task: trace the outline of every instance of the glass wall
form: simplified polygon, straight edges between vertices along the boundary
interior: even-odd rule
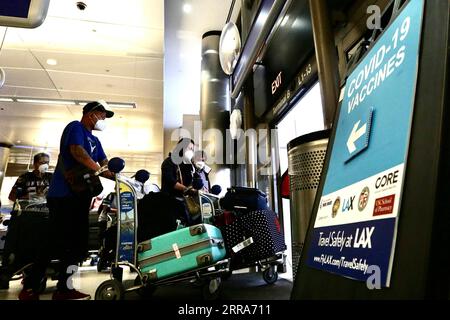
[[[298,137],[312,132],[319,131],[324,129],[322,103],[320,87],[319,83],[316,83],[297,103],[289,112],[277,125],[278,133],[278,139],[280,166],[280,175],[284,173],[288,167],[288,159],[287,146],[289,142]],[[284,227],[286,239],[288,259],[287,262],[288,271],[286,276],[292,279],[292,266],[291,243],[290,206],[290,200],[282,199],[282,206],[284,221]]]

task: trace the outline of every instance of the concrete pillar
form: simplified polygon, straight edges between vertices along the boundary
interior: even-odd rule
[[[327,1],[309,0],[311,16],[318,69],[323,104],[324,122],[325,129],[331,128],[338,103],[340,78],[339,77],[338,58],[335,44],[333,31],[331,25]]]
[[[208,165],[213,169],[210,175],[211,185],[220,184],[223,189],[230,186],[231,180],[231,176],[229,167],[226,163],[226,136],[229,125],[230,108],[231,102],[230,95],[229,80],[228,76],[224,73],[221,67],[219,57],[219,51],[220,31],[209,31],[202,36],[201,88],[200,117],[202,122],[203,140],[198,142],[201,148],[209,153]],[[212,156],[215,160],[214,163],[210,163]],[[218,133],[215,136],[214,132]]]

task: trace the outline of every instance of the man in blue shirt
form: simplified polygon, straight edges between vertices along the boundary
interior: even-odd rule
[[[92,200],[92,195],[83,193],[74,194],[65,178],[65,172],[81,165],[93,171],[98,171],[102,166],[107,165],[108,161],[101,144],[98,138],[92,134],[92,130],[105,130],[105,118],[111,118],[114,113],[106,109],[108,105],[103,101],[96,101],[85,104],[81,121],[73,121],[66,126],[61,137],[59,159],[49,189],[47,197],[47,204],[49,209],[51,230],[49,243],[60,262],[57,290],[53,295],[53,300],[85,300],[90,299],[90,295],[82,293],[73,288],[71,281],[72,271],[86,256],[88,249],[89,208]],[[38,290],[40,281],[44,278],[49,258],[43,255],[34,263],[30,275],[24,282],[24,288],[19,295],[20,300],[39,300]],[[107,178],[113,179],[114,175],[108,170],[101,174]]]

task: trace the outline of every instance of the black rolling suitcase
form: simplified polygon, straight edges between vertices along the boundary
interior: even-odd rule
[[[245,215],[240,218],[242,226],[246,232],[252,236],[254,244],[253,246],[249,246],[249,254],[251,259],[255,260],[259,260],[271,257],[281,252],[286,250],[286,246],[283,232],[282,232],[278,217],[276,213],[270,210],[256,210],[258,211],[253,211]]]
[[[251,264],[257,261],[273,257],[277,254],[286,250],[286,245],[277,214],[269,209],[252,211],[244,215],[234,214],[233,219],[227,219],[230,223],[220,226],[224,239],[227,251],[231,258],[232,267],[234,268]]]
[[[255,188],[239,187],[230,187],[224,197],[222,198],[220,203],[222,208],[229,210],[233,210],[245,213],[256,210],[263,210],[268,209],[267,197],[265,193],[260,190]]]

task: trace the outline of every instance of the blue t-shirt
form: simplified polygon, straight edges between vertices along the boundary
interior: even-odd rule
[[[70,153],[70,145],[81,145],[95,162],[100,162],[107,159],[99,139],[86,129],[80,121],[73,121],[67,125],[62,134],[60,145],[60,151],[58,163],[50,185],[47,197],[50,198],[71,196],[72,193],[64,177],[62,168],[60,166],[60,160],[64,161],[64,170],[69,170],[78,164],[78,163]]]

